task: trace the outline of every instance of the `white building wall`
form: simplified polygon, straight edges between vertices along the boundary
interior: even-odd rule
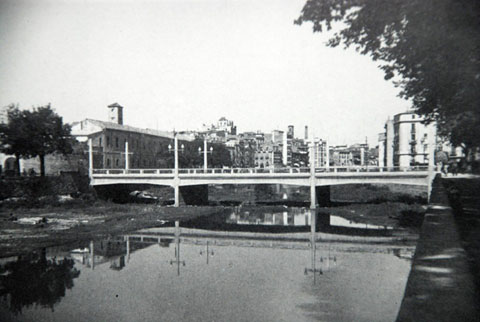
[[[393,120],[387,120],[386,127],[386,143],[385,150],[386,156],[386,166],[389,167],[393,167],[393,156],[394,152],[393,150],[394,144],[393,146],[394,135],[394,131]]]
[[[384,167],[385,165],[385,140],[386,138],[385,133],[381,133],[379,134],[378,147],[378,166],[380,167]]]

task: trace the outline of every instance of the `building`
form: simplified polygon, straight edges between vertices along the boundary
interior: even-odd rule
[[[336,166],[344,167],[347,166],[353,166],[354,164],[353,154],[351,150],[352,149],[349,149],[347,145],[336,145],[338,146],[333,146],[329,148],[330,150],[330,155],[331,165]]]
[[[386,120],[385,128],[385,132],[379,135],[379,165],[388,167],[397,166],[401,167],[419,165],[434,165],[434,158],[437,142],[436,123],[425,124],[423,117],[409,111],[410,112],[401,113],[394,115],[393,119]]]
[[[228,134],[235,135],[237,134],[236,126],[235,126],[233,121],[227,119],[224,117],[222,117],[218,120],[217,125],[215,128],[217,130],[224,131]]]
[[[174,133],[170,132],[136,128],[123,124],[123,107],[116,103],[108,105],[108,114],[109,120],[114,122],[107,122],[90,119],[86,119],[72,124],[72,134],[79,142],[84,142],[91,138],[93,147],[100,155],[98,164],[94,164],[94,167],[101,168],[126,168],[128,164],[129,168],[158,168],[167,167],[165,155],[168,155],[168,146],[173,144]],[[195,136],[186,134],[177,134],[179,141],[193,141]],[[128,150],[128,163],[126,157],[127,148]]]
[[[274,168],[275,155],[275,151],[265,150],[258,150],[256,151],[255,152],[255,168]]]
[[[326,161],[329,157],[329,153],[327,149],[327,141],[317,138],[315,138],[313,142],[314,144],[314,164],[316,168],[325,167],[329,166],[329,162]]]

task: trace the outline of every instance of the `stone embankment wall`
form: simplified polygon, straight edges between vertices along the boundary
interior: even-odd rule
[[[468,259],[461,242],[453,211],[450,206],[446,190],[438,176],[433,183],[430,203],[426,212],[405,292],[398,316],[397,322],[410,321],[480,321],[480,316],[476,306],[477,300],[473,276],[468,263]]]

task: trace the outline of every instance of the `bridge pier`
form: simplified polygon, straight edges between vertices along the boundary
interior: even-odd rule
[[[177,184],[175,184],[173,188],[174,188],[174,207],[179,207],[180,203],[180,192],[179,185]]]
[[[183,200],[186,205],[193,205],[195,206],[208,205],[208,185],[197,185],[193,186],[183,186],[179,188],[179,193],[176,194],[176,201],[180,193],[183,199]]]

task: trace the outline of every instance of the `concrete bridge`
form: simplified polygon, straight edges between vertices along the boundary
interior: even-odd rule
[[[436,170],[425,166],[416,166],[414,167],[339,167],[317,168],[279,168],[269,169],[247,168],[201,169],[91,169],[91,185],[96,186],[104,185],[137,184],[161,185],[173,187],[175,191],[175,206],[179,206],[179,196],[181,192],[185,199],[189,195],[196,195],[197,199],[202,200],[208,199],[208,185],[213,184],[275,184],[305,186],[311,187],[311,208],[316,208],[317,199],[330,196],[323,187],[328,188],[332,185],[355,184],[398,184],[424,186],[428,193]]]
[[[171,150],[174,154],[174,169],[129,169],[128,158],[126,158],[125,169],[93,169],[93,151],[92,140],[89,138],[89,173],[91,185],[96,186],[104,185],[137,184],[143,184],[170,186],[174,188],[175,206],[179,207],[179,197],[181,192],[187,204],[203,204],[208,202],[208,184],[276,184],[306,186],[310,186],[310,208],[316,208],[317,200],[325,200],[330,198],[330,186],[344,184],[362,184],[367,183],[419,185],[425,187],[429,195],[436,168],[432,166],[394,167],[329,167],[319,168],[315,166],[313,141],[309,148],[310,168],[273,168],[269,169],[245,168],[209,169],[207,165],[207,151],[206,140],[204,147],[204,169],[180,169],[178,154],[180,150],[178,146],[178,136],[174,134],[174,146]],[[124,155],[128,155],[128,143]]]

